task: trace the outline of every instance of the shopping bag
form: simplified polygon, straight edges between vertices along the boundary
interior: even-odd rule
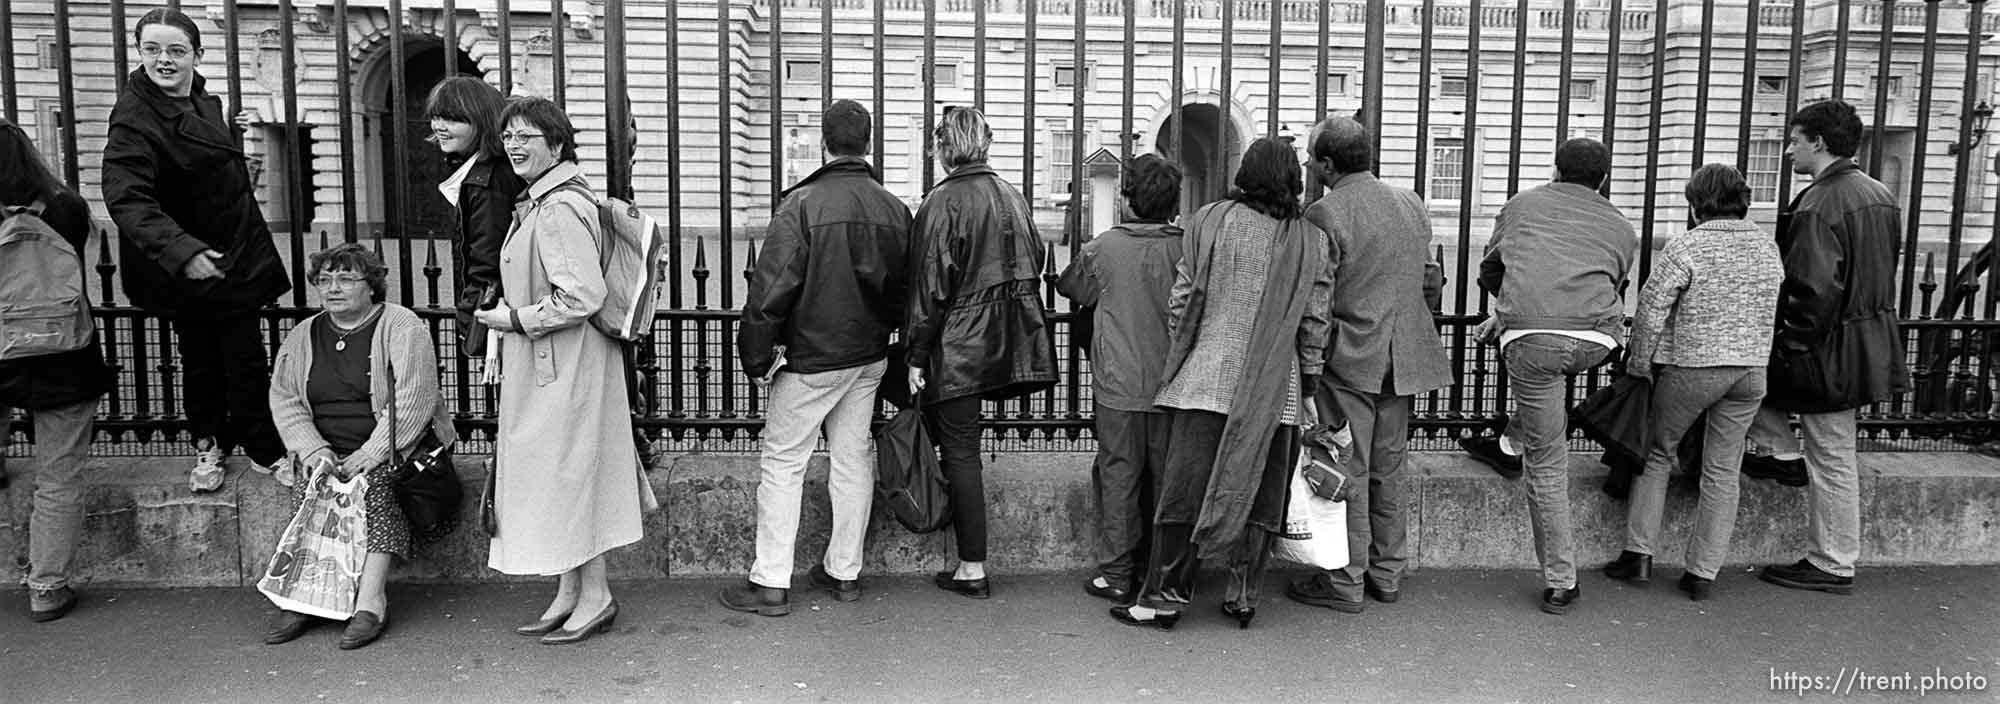
[[[369,482],[364,472],[344,481],[321,469],[310,476],[302,503],[280,539],[266,572],[258,582],[258,589],[281,609],[328,619],[345,620],[352,615],[359,587],[358,580],[366,558],[366,511],[363,500]]]
[[[1334,439],[1342,434],[1318,423],[1313,403],[1305,405],[1305,429],[1291,477],[1283,530],[1272,543],[1271,554],[1280,559],[1320,569],[1339,569],[1349,564],[1346,511],[1345,498],[1348,491],[1357,490],[1348,479],[1346,461],[1352,455]]]
[[[904,528],[917,533],[933,532],[949,524],[951,519],[948,488],[933,444],[923,423],[921,407],[919,403],[897,413],[875,433],[877,472],[875,491],[876,503],[885,508]]]

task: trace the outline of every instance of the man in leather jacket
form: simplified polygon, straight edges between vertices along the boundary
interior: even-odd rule
[[[1908,383],[1895,304],[1895,279],[1900,211],[1888,189],[1853,163],[1863,127],[1852,106],[1837,100],[1804,106],[1789,122],[1788,148],[1794,172],[1814,179],[1779,216],[1776,238],[1786,267],[1778,304],[1775,338],[1768,373],[1769,392],[1749,436],[1750,453],[1744,458],[1744,474],[1796,486],[1808,483],[1812,550],[1796,564],[1768,566],[1759,577],[1780,586],[1849,594],[1860,542],[1856,409],[1904,390]],[[1793,434],[1787,416],[1796,413],[1804,440],[1803,448]]]
[[[902,325],[907,287],[905,255],[912,218],[907,206],[880,185],[877,174],[862,157],[869,149],[872,120],[860,103],[840,99],[827,108],[822,123],[824,148],[833,160],[786,191],[774,216],[744,304],[737,346],[745,372],[768,391],[768,415],[762,437],[755,560],[747,583],[724,590],[719,598],[727,608],[771,616],[787,614],[803,479],[808,460],[824,425],[832,464],[828,484],[832,507],[832,531],[823,562],[809,570],[809,582],[844,602],[859,599],[858,575],[874,487],[869,432],[889,352],[889,333]]]

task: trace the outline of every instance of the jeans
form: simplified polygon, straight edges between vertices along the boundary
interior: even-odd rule
[[[939,446],[939,461],[949,487],[949,502],[959,560],[967,562],[985,562],[987,554],[987,514],[983,484],[983,467],[979,452],[981,399],[975,395],[933,402],[924,408],[923,418],[932,441]]]
[[[1093,468],[1093,485],[1098,511],[1098,536],[1096,554],[1100,574],[1111,585],[1127,589],[1141,574],[1151,520],[1166,462],[1172,417],[1163,412],[1136,412],[1111,409],[1100,403],[1095,406],[1095,431],[1100,445]]]
[[[1749,436],[1749,442],[1756,454],[1803,453],[1810,482],[1807,488],[1812,548],[1805,558],[1816,567],[1837,576],[1852,577],[1860,549],[1860,520],[1856,414],[1853,410],[1797,414],[1804,441],[1802,446],[1790,428],[1787,411],[1764,407],[1758,413]]]
[[[1406,546],[1408,527],[1402,471],[1405,462],[1410,419],[1413,411],[1413,397],[1366,392],[1333,384],[1324,376],[1322,389],[1331,393],[1335,405],[1347,419],[1354,440],[1352,468],[1355,482],[1365,482],[1365,490],[1355,490],[1347,501],[1347,532],[1351,559],[1348,567],[1330,571],[1328,577],[1340,598],[1359,602],[1363,597],[1363,578],[1372,579],[1381,590],[1397,590],[1407,562]]]
[[[99,400],[92,399],[77,404],[30,412],[34,423],[36,472],[32,514],[30,521],[28,586],[32,589],[49,590],[66,587],[85,519],[83,470],[89,454],[89,445]],[[5,438],[0,436],[0,449],[4,448]]]
[[[1506,372],[1517,402],[1506,432],[1512,443],[1524,450],[1524,465],[1535,545],[1546,586],[1562,590],[1576,586],[1576,575],[1569,486],[1565,380],[1602,362],[1610,351],[1602,345],[1564,336],[1544,333],[1526,335],[1507,345],[1503,351]]]
[[[824,559],[826,574],[841,580],[856,580],[862,565],[862,555],[873,495],[875,474],[870,449],[870,426],[886,362],[875,363],[826,372],[803,374],[779,371],[769,389],[769,412],[761,438],[762,452],[758,490],[756,554],[749,580],[762,586],[783,589],[790,588],[806,468],[823,426],[832,465],[828,481],[832,528]]]
[[[1636,479],[1629,498],[1626,550],[1656,556],[1670,472],[1678,465],[1678,446],[1691,425],[1706,411],[1706,425],[1703,437],[1701,486],[1694,527],[1685,558],[1686,570],[1698,577],[1713,580],[1727,558],[1738,506],[1741,457],[1747,432],[1767,389],[1764,367],[1686,367],[1662,366],[1656,368],[1651,407],[1653,434],[1644,472]]]
[[[256,463],[268,467],[287,453],[274,427],[269,408],[269,363],[259,318],[250,314],[216,320],[172,320],[182,366],[183,403],[193,438],[213,438],[225,454],[238,446]]]

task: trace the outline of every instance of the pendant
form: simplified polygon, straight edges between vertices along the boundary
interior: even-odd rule
[[[345,340],[337,340],[333,348],[337,351],[344,351],[346,347]]]

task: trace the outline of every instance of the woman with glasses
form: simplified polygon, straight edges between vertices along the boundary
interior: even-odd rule
[[[396,459],[451,446],[455,436],[448,408],[442,402],[437,380],[438,365],[427,326],[408,308],[385,301],[387,268],[369,248],[350,242],[310,256],[307,277],[318,294],[324,310],[297,325],[287,336],[277,356],[268,404],[285,447],[308,478],[323,471],[344,479],[364,473],[368,480],[362,501],[367,513],[365,541],[368,553],[360,576],[356,609],[338,642],[341,650],[360,648],[379,638],[388,623],[386,580],[394,559],[407,558],[412,541],[411,528],[396,499]],[[275,645],[296,639],[315,623],[313,616],[281,610],[264,641]],[[302,500],[311,481],[301,482],[293,500]]]
[[[505,161],[498,117],[506,101],[497,89],[476,77],[454,76],[439,82],[429,94],[426,109],[434,140],[454,170],[438,189],[457,210],[454,244],[455,280],[460,292],[457,299],[459,348],[462,354],[476,358],[485,355],[486,329],[475,324],[472,313],[483,303],[496,298],[500,289],[499,251],[510,225],[515,199],[526,186]]]
[[[273,428],[266,399],[269,382],[266,352],[257,312],[292,287],[255,196],[239,138],[248,116],[239,114],[234,125],[224,116],[221,100],[206,91],[204,78],[196,72],[204,57],[199,29],[191,18],[175,9],[150,10],[138,20],[135,31],[140,65],[130,75],[112,113],[102,163],[102,193],[120,236],[120,272],[129,302],[168,321],[177,337],[185,409],[197,458],[189,479],[193,492],[213,491],[223,484],[223,456],[240,447],[260,471],[274,472],[281,483],[291,482],[284,446]]]
[[[476,311],[476,320],[500,332],[500,409],[496,440],[494,510],[498,528],[490,543],[489,567],[505,574],[559,576],[557,593],[539,618],[515,630],[549,645],[581,642],[609,626],[619,611],[607,585],[605,552],[640,540],[642,500],[651,491],[638,465],[619,343],[587,323],[608,295],[596,245],[602,235],[595,196],[576,160],[576,131],[562,110],[544,98],[516,98],[501,113],[502,143],[513,172],[529,185],[499,255],[503,297],[494,307]]]

